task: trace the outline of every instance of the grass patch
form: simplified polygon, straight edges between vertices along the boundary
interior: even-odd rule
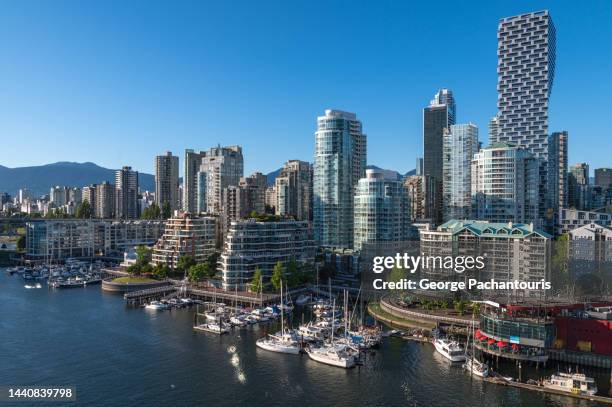
[[[118,283],[129,284],[137,284],[146,283],[157,282],[157,280],[145,277],[137,277],[128,276],[124,277],[119,277],[112,280],[112,282]]]

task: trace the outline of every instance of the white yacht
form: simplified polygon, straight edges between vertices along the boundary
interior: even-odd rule
[[[310,358],[316,361],[330,365],[343,368],[350,368],[354,366],[356,362],[353,354],[348,347],[343,347],[332,344],[325,344],[320,347],[310,347],[305,349]]]
[[[282,307],[281,310],[281,331],[275,335],[270,334],[263,338],[258,339],[256,342],[257,346],[265,350],[281,353],[299,354],[300,350],[300,346],[296,338],[290,333],[285,331],[284,320],[284,312]],[[282,297],[282,280],[281,282],[281,299]]]
[[[159,301],[152,301],[152,302],[146,305],[145,307],[146,309],[157,310],[164,310],[168,308],[167,305]]]
[[[298,330],[298,334],[306,341],[311,341],[324,340],[328,335],[328,330],[324,328],[315,325],[310,322],[305,325],[303,324],[299,326]]]
[[[219,334],[219,335],[229,333],[229,329],[222,323],[212,322],[208,322],[206,323],[194,326],[194,330],[209,332]]]
[[[269,334],[268,337],[257,339],[256,344],[257,346],[265,350],[281,353],[295,354],[299,354],[300,350],[299,344],[295,338],[289,333],[280,334],[280,332],[275,335]]]
[[[238,314],[230,317],[230,324],[236,326],[241,327],[245,327],[247,324],[246,316]]]
[[[489,369],[486,363],[481,362],[473,357],[468,357],[465,361],[463,366],[467,371],[476,376],[486,378],[489,374]]]
[[[583,374],[573,373],[558,373],[552,375],[550,379],[544,381],[543,386],[547,388],[576,394],[593,396],[597,393],[598,389],[594,379]]]
[[[460,345],[460,344],[454,341],[450,341],[446,339],[436,338],[433,343],[436,350],[445,357],[453,362],[463,362],[466,358],[464,349]]]

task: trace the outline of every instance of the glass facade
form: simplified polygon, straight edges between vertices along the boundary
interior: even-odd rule
[[[362,127],[355,114],[333,110],[326,110],[325,115],[318,118],[315,139],[314,173],[313,188],[313,223],[315,240],[322,246],[345,248],[353,248],[353,196],[355,186],[358,180],[364,176],[366,163],[366,137],[362,132]]]
[[[471,162],[478,149],[478,128],[473,124],[450,125],[450,130],[445,131],[443,142],[443,192],[444,222],[453,219],[468,219],[471,215]]]

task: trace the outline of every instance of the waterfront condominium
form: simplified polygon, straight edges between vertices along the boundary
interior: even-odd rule
[[[225,147],[217,146],[204,153],[201,158],[199,170],[197,174],[197,204],[196,208],[198,213],[221,214],[222,210],[222,204],[223,190],[230,186],[237,186],[243,176],[243,161],[242,148],[239,146],[233,146]]]
[[[320,246],[352,249],[353,243],[353,201],[354,189],[359,179],[365,175],[366,157],[366,136],[362,131],[362,123],[357,119],[356,114],[337,110],[327,109],[324,116],[317,117],[317,130],[315,134],[315,149],[313,178],[313,223],[315,239]]]
[[[492,222],[477,220],[451,220],[434,229],[426,227],[420,230],[420,250],[423,256],[483,256],[485,267],[478,271],[480,280],[515,281],[534,282],[550,278],[550,249],[551,236],[543,231],[536,229],[533,224],[506,222]],[[453,279],[458,277],[462,282],[466,276],[462,274],[457,275],[452,269],[445,269],[443,264],[435,262],[422,269],[422,275],[432,279]],[[522,292],[515,291],[514,294],[530,296],[541,294],[541,289]],[[470,277],[476,277],[472,272],[466,271]],[[499,291],[493,291],[488,294],[499,295]]]
[[[435,94],[434,98],[427,107],[423,109],[423,175],[429,178],[432,185],[431,193],[427,194],[425,198],[425,204],[426,218],[429,218],[435,224],[439,224],[442,219],[442,189],[443,167],[443,144],[444,130],[448,128],[455,123],[456,113],[456,107],[452,91],[448,89],[442,89]]]
[[[478,151],[478,130],[477,125],[471,124],[463,124],[451,125],[449,129],[444,129],[443,148],[443,215],[445,221],[452,219],[466,219],[470,217],[471,213],[471,162],[474,156]]]
[[[497,86],[498,96],[498,138],[494,141],[511,143],[528,149],[534,156],[546,159],[548,138],[548,113],[549,99],[554,80],[556,51],[555,47],[556,39],[555,27],[548,11],[544,10],[500,19],[498,30],[498,82]]]
[[[276,202],[276,214],[283,216],[290,216],[297,220],[312,221],[312,190],[313,186],[312,181],[312,167],[310,163],[298,160],[288,160],[275,180]]]
[[[139,189],[138,176],[138,172],[132,170],[132,168],[128,166],[124,166],[121,170],[116,170],[115,187],[116,190],[115,195],[116,202],[115,209],[115,214],[117,218],[124,219],[135,219],[139,217],[138,193]]]
[[[612,187],[612,168],[597,168],[594,172],[595,175],[594,182],[595,185],[603,188],[608,188]]]
[[[97,201],[96,196],[96,188],[97,188],[96,184],[92,184],[88,186],[84,186],[82,189],[82,202],[86,201],[90,204],[91,212],[93,217],[96,217],[96,205]]]
[[[173,217],[167,220],[163,234],[155,244],[153,249],[152,258],[152,262],[157,265],[162,264],[168,266],[171,270],[176,268],[180,257],[187,255],[192,257],[196,263],[201,263],[207,260],[210,255],[214,254],[217,236],[217,218],[210,216],[199,217],[188,213],[183,213],[178,216]]]
[[[178,156],[173,156],[169,150],[165,155],[156,156],[155,161],[155,201],[161,209],[168,202],[172,211],[178,209],[179,198],[178,194],[179,188],[179,160]]]
[[[267,283],[272,275],[273,268],[279,261],[285,265],[293,259],[298,263],[313,264],[316,248],[313,238],[311,227],[307,221],[282,220],[278,221],[258,221],[254,219],[232,221],[225,239],[219,262],[222,274],[222,285],[225,290],[240,289],[246,289],[252,281],[253,275],[258,268],[262,272],[263,283]]]
[[[483,149],[474,155],[471,166],[471,176],[472,210],[475,218],[495,222],[515,222],[528,223],[532,222],[539,228],[538,204],[539,162],[530,152],[523,148],[503,143],[498,143]]]
[[[402,181],[398,179],[397,173],[389,171],[368,169],[364,178],[360,179],[355,190],[354,205],[354,250],[361,250],[367,244],[394,242],[401,242],[406,241],[409,223],[409,206],[407,194]]]

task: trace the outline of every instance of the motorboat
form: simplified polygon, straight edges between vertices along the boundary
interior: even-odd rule
[[[596,394],[598,391],[594,378],[588,377],[583,374],[575,373],[559,373],[551,375],[550,379],[543,381],[543,386],[547,388],[566,392],[575,394],[592,396]]]
[[[441,354],[446,358],[454,362],[464,362],[466,358],[464,349],[459,343],[445,339],[436,338],[433,343],[435,348],[437,352]]]
[[[347,347],[338,346],[332,343],[333,344],[325,344],[319,347],[307,347],[305,351],[312,360],[333,366],[344,368],[350,368],[355,366],[356,362],[353,352]]]
[[[164,310],[168,309],[168,306],[165,304],[159,301],[152,301],[152,302],[146,305],[145,307],[146,309],[157,310]]]

